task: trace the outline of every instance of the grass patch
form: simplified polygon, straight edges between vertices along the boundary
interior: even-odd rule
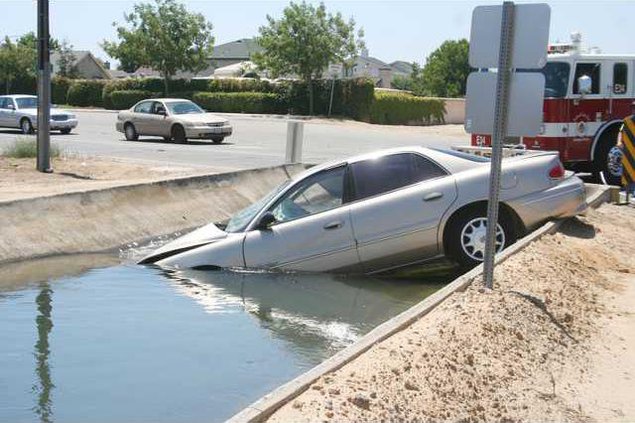
[[[2,155],[6,157],[15,158],[37,158],[37,141],[33,139],[18,138],[15,142],[2,150]],[[56,144],[51,144],[50,149],[50,158],[56,158],[62,154],[60,149]]]

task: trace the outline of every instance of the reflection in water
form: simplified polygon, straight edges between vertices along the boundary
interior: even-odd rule
[[[36,359],[36,373],[40,385],[34,384],[32,390],[38,395],[37,404],[34,409],[40,418],[40,422],[47,423],[52,422],[52,410],[51,391],[54,387],[51,378],[50,370],[48,361],[50,352],[49,339],[49,335],[52,329],[53,325],[51,317],[52,307],[52,300],[51,295],[53,292],[48,283],[43,283],[39,294],[36,298],[36,302],[39,314],[36,317],[36,323],[38,334],[38,340],[35,345],[34,355]]]
[[[277,338],[284,341],[297,352],[315,362],[320,360],[353,343],[373,328],[439,289],[447,280],[412,281],[404,280],[397,282],[371,278],[326,274],[281,273],[277,272],[211,271],[182,270],[178,271],[163,271],[166,276],[176,283],[177,291],[194,299],[210,313],[228,313],[238,306],[256,318],[260,326]]]

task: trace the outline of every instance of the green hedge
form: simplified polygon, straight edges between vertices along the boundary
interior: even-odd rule
[[[115,91],[111,93],[111,100],[113,105],[115,109],[120,110],[128,109],[138,102],[145,99],[155,97],[159,94],[154,94],[150,91],[136,90],[121,90],[119,91]]]
[[[67,96],[67,104],[75,106],[88,106],[101,107],[103,106],[102,93],[107,81],[103,80],[75,80],[69,88]]]
[[[51,81],[51,96],[53,104],[67,104],[68,91],[73,82],[73,80],[63,77],[54,76]]]
[[[443,123],[444,119],[445,107],[443,100],[431,98],[417,97],[410,94],[382,92],[377,92],[375,96],[370,108],[370,122],[378,124],[399,125],[411,125],[434,124]]]
[[[241,113],[266,113],[273,114],[286,113],[286,104],[280,96],[274,93],[250,92],[198,92],[193,95],[194,101],[206,110],[214,112]]]

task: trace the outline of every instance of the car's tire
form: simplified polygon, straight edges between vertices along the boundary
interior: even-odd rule
[[[619,128],[618,124],[613,126],[613,127],[605,131],[599,140],[595,150],[593,165],[593,172],[596,180],[602,184],[620,186],[621,184],[621,175],[614,174],[609,167],[609,151],[616,145]]]
[[[461,211],[452,217],[448,223],[444,240],[447,255],[461,266],[471,268],[483,262],[485,253],[485,244],[487,224],[487,212],[486,205],[467,208]],[[498,252],[515,242],[517,237],[512,219],[502,207],[499,211],[496,240]]]
[[[185,130],[182,125],[177,124],[172,127],[171,133],[171,137],[174,141],[176,143],[182,144],[187,143],[187,139],[186,135]]]
[[[23,118],[20,122],[20,128],[23,134],[27,135],[29,134],[33,134],[34,132],[34,128],[29,118]]]
[[[165,142],[169,142],[173,139],[169,136],[164,136],[162,137]]]
[[[132,123],[126,123],[124,126],[124,133],[126,140],[130,141],[134,141],[138,140],[139,135],[136,130],[136,129]]]
[[[67,135],[71,133],[72,129],[73,128],[65,128],[60,130],[61,134]]]
[[[223,143],[225,137],[212,137],[212,142],[215,144],[219,144]]]

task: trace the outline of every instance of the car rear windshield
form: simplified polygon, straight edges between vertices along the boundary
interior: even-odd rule
[[[455,150],[436,148],[430,148],[433,150],[437,151],[456,157],[475,162],[486,163],[490,161],[490,158],[471,154]]]
[[[171,114],[179,115],[186,114],[191,114],[206,113],[199,106],[192,102],[186,101],[180,102],[169,102],[166,104],[168,109]]]
[[[15,100],[17,104],[18,109],[22,109],[37,108],[37,98],[25,97],[27,98],[16,98]]]

